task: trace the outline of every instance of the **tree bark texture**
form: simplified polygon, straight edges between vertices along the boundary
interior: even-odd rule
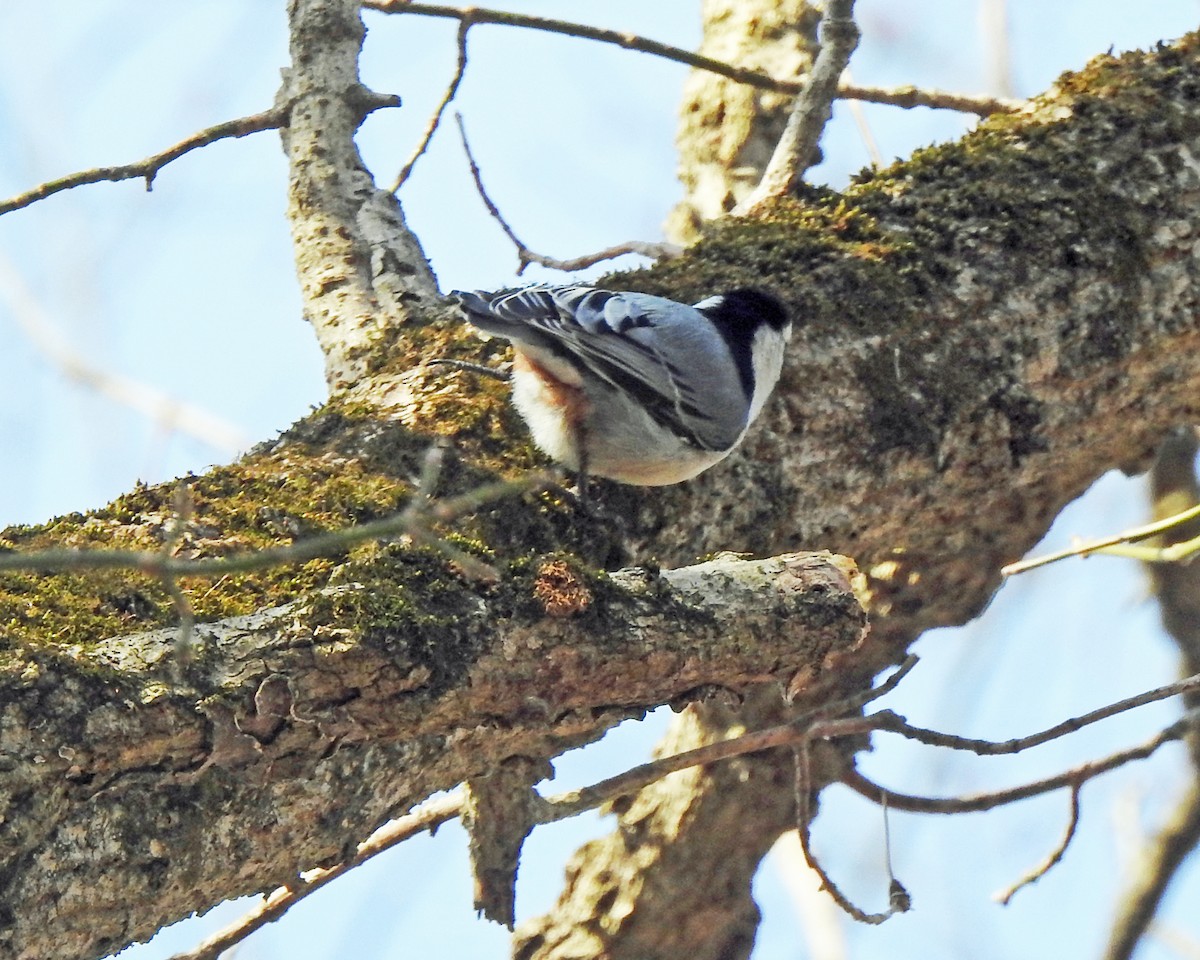
[[[643,490],[600,483],[591,516],[555,494],[528,495],[437,528],[503,571],[499,585],[468,585],[434,553],[402,542],[354,550],[294,571],[181,583],[202,622],[199,658],[180,681],[165,662],[174,608],[161,585],[138,574],[5,575],[0,581],[3,890],[3,956],[95,956],[150,934],[158,924],[239,894],[268,888],[345,851],[391,814],[513,756],[547,757],[651,706],[719,688],[753,692],[759,683],[789,678],[808,704],[860,691],[924,629],[973,618],[996,589],[999,566],[1036,542],[1060,508],[1110,467],[1142,468],[1169,426],[1198,419],[1200,64],[1195,36],[1167,49],[1098,60],[1016,116],[990,121],[962,142],[928,150],[837,195],[819,190],[778,203],[755,218],[714,224],[681,260],[609,281],[689,300],[748,282],[777,289],[799,322],[778,394],[742,448],[726,462],[681,487]],[[301,279],[311,317],[324,309],[358,346],[336,383],[368,370],[330,405],[240,462],[192,479],[193,516],[177,549],[203,557],[297,538],[401,509],[431,440],[453,443],[439,496],[540,463],[499,387],[421,366],[429,355],[497,360],[502,346],[476,342],[455,318],[414,298],[403,316],[370,300],[375,247],[352,212],[330,221],[338,246],[316,225],[348,192],[362,199],[369,182],[360,170],[337,191],[292,192],[303,225]],[[744,790],[720,772],[702,776],[687,804],[727,804],[695,818],[666,811],[636,815],[672,843],[642,916],[642,930],[690,929],[694,874],[672,864],[731,862],[705,908],[747,930],[752,911],[739,878],[788,820],[783,774],[752,762]],[[139,488],[103,510],[1,535],[7,550],[66,545],[162,546],[172,491]],[[599,571],[637,563],[678,567],[720,548],[768,555],[832,548],[859,560],[874,626],[864,638],[841,570],[822,561],[778,559],[743,581],[712,569],[632,573],[610,580]],[[330,123],[306,148],[290,129],[292,167],[347,149],[353,122]],[[545,575],[547,556],[567,566],[568,598]],[[760,824],[742,815],[778,784]],[[323,258],[350,272],[316,282]],[[340,43],[352,25],[338,19],[324,35]],[[724,837],[702,827],[718,820],[742,825]],[[607,915],[593,898],[579,917]],[[294,10],[344,7],[296,0]]]
[[[1200,402],[1197,355],[1198,238],[1195,224],[1200,188],[1197,54],[1194,37],[1150,57],[1103,58],[1015,118],[993,121],[958,145],[928,151],[837,196],[813,196],[805,206],[782,202],[755,238],[730,225],[715,226],[687,263],[659,271],[679,299],[744,281],[746,266],[791,292],[796,318],[806,322],[765,425],[733,463],[663,497],[676,499],[673,521],[641,549],[674,541],[686,556],[696,530],[747,550],[769,553],[788,544],[833,544],[856,557],[868,575],[873,637],[843,668],[851,675],[880,664],[927,627],[965,622],[981,610],[999,582],[998,567],[1032,547],[1056,513],[1107,468],[1142,469],[1165,432],[1178,422],[1194,422]],[[754,778],[718,782],[670,797],[647,790],[636,803],[647,821],[712,802],[743,813],[744,830],[718,832],[703,818],[681,818],[671,835],[672,857],[630,851],[626,825],[577,853],[556,910],[521,927],[513,955],[525,958],[748,956],[744,919],[753,915],[750,850],[765,851],[790,821],[783,814],[761,816],[762,794]],[[710,886],[701,915],[725,916],[739,935],[727,943],[692,921],[698,908],[693,898],[702,863],[720,863],[722,882]],[[692,747],[720,732],[681,724],[678,747]],[[729,525],[723,535],[700,523],[716,501]],[[787,711],[776,702],[756,719],[765,725],[784,721]],[[648,947],[637,931],[669,931],[669,943]],[[636,881],[612,866],[631,858],[640,865]],[[811,228],[825,233],[808,248],[799,238]]]
[[[391,194],[376,187],[352,137],[371,109],[399,105],[399,98],[379,96],[361,84],[358,74],[358,58],[365,32],[356,0],[289,0],[291,66],[285,69],[277,102],[288,105],[289,121],[283,130],[283,145],[289,161],[288,213],[305,310],[325,357],[327,386],[335,393],[362,379],[367,352],[388,329],[395,330],[410,318],[414,306],[428,306],[437,296],[436,282],[415,236],[408,230],[400,206]]]
[[[833,649],[854,647],[864,634],[865,619],[842,570],[822,556],[799,555],[764,562],[727,557],[660,575],[637,569],[594,582],[571,616],[513,614],[513,596],[444,583],[441,602],[413,617],[397,603],[377,609],[364,583],[332,587],[304,601],[199,629],[200,653],[183,682],[173,679],[175,629],[115,639],[73,657],[34,657],[7,663],[0,728],[3,732],[3,921],[0,955],[23,958],[100,956],[151,935],[162,924],[230,897],[278,887],[323,860],[337,862],[377,825],[434,792],[487,773],[509,757],[546,758],[595,738],[614,724],[659,703],[690,701],[717,687],[733,695],[776,677],[776,694],[799,671],[817,671]]]

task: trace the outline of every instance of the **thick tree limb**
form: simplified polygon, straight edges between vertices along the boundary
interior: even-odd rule
[[[323,860],[337,860],[382,821],[435,791],[487,772],[504,757],[549,757],[657,704],[690,699],[713,683],[732,693],[775,677],[785,684],[797,670],[817,670],[832,650],[857,645],[865,623],[844,574],[826,558],[797,555],[768,561],[720,560],[659,576],[638,569],[607,578],[588,609],[575,617],[511,618],[514,595],[490,595],[447,584],[459,613],[433,636],[418,624],[435,616],[433,609],[402,622],[396,615],[369,623],[372,600],[353,584],[249,617],[196,627],[202,650],[183,685],[170,682],[174,630],[116,639],[71,658],[31,658],[6,674],[2,713],[6,925],[0,932],[0,955],[95,957],[152,934],[163,922],[232,896],[273,888]],[[95,676],[115,695],[108,704],[94,701]],[[350,604],[365,616],[356,629],[338,608]]]

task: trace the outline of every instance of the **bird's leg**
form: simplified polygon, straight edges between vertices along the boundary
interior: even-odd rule
[[[577,500],[579,505],[585,513],[592,513],[588,497],[588,461],[586,445],[586,435],[583,425],[578,425],[577,432],[578,460],[579,464],[576,476],[577,490]]]
[[[483,365],[449,358],[433,358],[426,361],[426,365],[444,365],[490,377],[508,383],[512,378],[508,372]]]

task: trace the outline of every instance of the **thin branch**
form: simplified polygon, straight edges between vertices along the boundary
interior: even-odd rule
[[[1002,576],[1012,576],[1071,557],[1086,557],[1095,552],[1106,552],[1123,544],[1134,543],[1157,536],[1200,516],[1200,505],[1196,505],[1175,515],[1110,536],[1037,557],[1008,564],[1001,569]],[[1151,559],[1159,558],[1167,552],[1154,550]]]
[[[281,104],[260,113],[220,123],[195,133],[167,149],[137,162],[117,166],[99,167],[74,173],[42,184],[27,191],[0,202],[0,215],[23,208],[60,192],[83,185],[107,181],[117,182],[129,179],[144,178],[147,192],[151,190],[156,176],[163,167],[189,152],[223,139],[238,138],[286,125],[290,109],[290,104]]]
[[[631,768],[619,774],[578,790],[562,793],[549,802],[557,812],[553,820],[562,819],[593,808],[614,798],[632,794],[674,772],[699,765],[707,765],[721,760],[782,746],[788,746],[809,738],[809,728],[831,714],[853,711],[893,690],[900,681],[917,663],[916,656],[909,656],[896,671],[877,686],[855,697],[831,703],[800,715],[788,724],[713,743],[676,754],[659,758]]]
[[[842,910],[860,922],[871,925],[881,924],[896,913],[906,912],[910,905],[906,892],[895,878],[891,877],[891,892],[888,909],[882,912],[870,913],[862,910],[845,895],[824,868],[810,848],[812,817],[809,799],[812,791],[808,745],[809,741],[805,740],[794,750],[794,790],[797,806],[797,833],[806,863],[821,879],[821,888],[827,892]],[[903,892],[903,896],[897,895],[897,891]]]
[[[442,824],[460,815],[465,799],[460,791],[430,802],[411,813],[392,821],[379,829],[358,847],[353,857],[330,868],[307,871],[294,885],[281,887],[266,897],[258,907],[229,926],[208,938],[189,952],[174,954],[169,960],[217,960],[223,952],[246,939],[249,935],[267,924],[277,920],[296,903],[371,858],[425,830],[433,831]]]
[[[517,480],[487,484],[459,496],[431,502],[416,496],[406,509],[388,517],[304,539],[288,546],[246,551],[215,558],[181,559],[163,555],[160,550],[55,549],[29,552],[0,552],[0,570],[32,570],[45,573],[90,569],[128,568],[161,578],[186,576],[213,577],[302,562],[341,551],[358,543],[403,534],[407,534],[440,550],[453,562],[464,566],[468,575],[477,574],[483,579],[493,579],[496,571],[428,533],[427,525],[434,522],[448,522],[491,502],[545,487],[556,482],[549,472],[539,472]]]
[[[705,765],[733,757],[796,744],[805,740],[849,736],[878,730],[896,733],[925,743],[987,755],[1015,753],[1066,735],[1098,721],[1141,706],[1200,688],[1200,674],[1192,677],[1114,703],[1029,736],[998,742],[968,739],[911,726],[892,711],[881,711],[868,716],[843,719],[824,719],[831,711],[846,712],[855,708],[854,702],[846,701],[801,716],[786,724],[757,731],[644,763],[593,785],[561,796],[554,801],[560,811],[557,820],[591,808],[615,796],[627,795],[661,779],[668,774],[697,765]],[[912,666],[906,666],[865,696],[873,700],[889,691]]]
[[[753,87],[795,95],[801,92],[803,84],[790,80],[780,80],[758,71],[737,66],[628,32],[610,30],[572,22],[491,9],[407,2],[403,0],[365,0],[363,7],[385,13],[406,14],[463,20],[468,19],[475,24],[502,25],[537,30],[601,42],[649,54],[722,76]],[[839,85],[838,96],[907,108],[920,106],[973,113],[982,116],[1015,111],[1023,105],[1023,101],[984,96],[976,96],[912,87],[882,88],[845,83]]]
[[[951,797],[929,797],[905,794],[883,787],[853,769],[844,770],[839,781],[873,802],[879,803],[885,798],[890,808],[910,812],[946,815],[984,811],[1063,788],[1079,786],[1102,774],[1134,761],[1148,758],[1166,743],[1181,740],[1196,728],[1200,714],[1190,712],[1143,744],[1075,767],[1053,776],[1004,790]]]
[[[860,102],[852,99],[846,104],[858,130],[861,139],[874,168],[881,168],[884,164],[884,160],[865,112]],[[848,66],[842,75],[849,82],[851,75]]]
[[[993,898],[1006,907],[1018,891],[1042,878],[1056,865],[1060,862],[1076,833],[1080,816],[1080,784],[1072,784],[1070,794],[1070,807],[1068,823],[1059,842],[1045,859],[1007,889],[999,892]]]
[[[460,21],[457,33],[457,62],[455,71],[445,92],[429,121],[421,140],[408,160],[400,171],[391,189],[392,194],[397,193],[405,184],[417,162],[427,149],[440,124],[444,111],[456,95],[463,78],[467,64],[467,35],[473,21],[470,16],[464,16]]]
[[[853,723],[861,725],[864,720],[872,723],[871,729],[895,733],[929,745],[973,752],[979,755],[1003,755],[1017,753],[1059,738],[1097,722],[1150,703],[1200,690],[1200,673],[1121,700],[1076,717],[1068,719],[1039,732],[1003,741],[993,741],[960,737],[910,725],[901,717],[891,711],[881,711],[866,718],[854,719]],[[843,721],[832,721],[828,727]],[[856,729],[848,732],[860,732]]]
[[[891,691],[916,663],[916,657],[909,657],[894,674],[877,686],[853,698],[806,713],[788,725],[716,743],[645,763],[582,789],[567,791],[542,799],[531,814],[532,825],[546,825],[634,793],[676,771],[786,744],[802,751],[827,723],[813,718],[840,709],[856,708]],[[274,921],[295,903],[360,863],[424,830],[458,817],[465,805],[465,796],[460,791],[382,828],[360,846],[354,858],[332,868],[305,873],[303,882],[274,891],[261,906],[190,953],[178,955],[171,960],[215,960],[220,951],[240,941],[266,923]],[[877,785],[852,768],[843,771],[840,781],[873,801],[893,808],[917,812],[950,813],[984,810],[1066,785],[1076,789],[1090,778],[1129,761],[1151,755],[1162,743],[1181,738],[1197,719],[1190,713],[1145,745],[1072,770],[1048,780],[1007,791],[956,798],[926,798],[900,794]],[[891,876],[888,913],[866,915],[842,896],[842,907],[871,923],[909,908],[907,891]],[[798,801],[800,839],[806,858],[836,899],[840,892],[810,854],[804,810],[806,800]],[[804,786],[808,773],[797,766],[797,789]]]
[[[785,128],[758,185],[738,206],[736,212],[747,212],[766,199],[792,193],[819,156],[818,143],[829,119],[840,79],[859,40],[860,33],[853,19],[854,0],[826,0],[821,26],[821,48],[802,91],[797,97]]]
[[[526,246],[517,236],[487,192],[483,184],[480,169],[471,150],[461,114],[455,115],[462,144],[477,191],[492,216],[517,249],[519,262],[517,276],[521,275],[530,264],[537,264],[548,268],[571,272],[630,253],[637,254],[653,259],[679,256],[683,249],[675,244],[634,241],[608,248],[599,252],[568,260],[561,260],[536,253]]]

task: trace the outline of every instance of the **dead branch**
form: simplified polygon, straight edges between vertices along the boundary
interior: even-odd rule
[[[220,123],[193,134],[169,148],[137,162],[117,166],[99,167],[77,172],[41,184],[22,193],[0,202],[0,215],[25,207],[58,193],[83,185],[107,181],[117,182],[129,179],[144,178],[147,192],[152,189],[155,177],[163,167],[190,152],[223,139],[238,138],[266,130],[282,128],[288,121],[289,109],[288,104],[278,104],[270,109],[256,114]]]
[[[903,794],[874,783],[856,770],[846,770],[841,781],[852,790],[877,803],[885,801],[890,808],[919,813],[953,814],[983,811],[1067,787],[1077,787],[1098,776],[1134,761],[1149,757],[1165,744],[1180,740],[1195,730],[1200,715],[1190,712],[1142,744],[1072,768],[1059,774],[1003,790],[941,798]]]
[[[391,193],[395,194],[403,187],[420,157],[425,153],[440,124],[444,111],[456,95],[465,73],[468,60],[467,51],[467,35],[473,19],[465,15],[459,23],[456,40],[457,48],[457,58],[455,70],[442,98],[436,107],[416,148],[399,173],[391,188]]]
[[[418,15],[539,30],[606,43],[656,56],[719,75],[757,88],[796,95],[803,89],[803,84],[796,81],[777,79],[758,71],[743,68],[628,32],[610,30],[577,23],[504,11],[474,7],[461,8],[452,6],[409,2],[405,0],[366,0],[362,7],[385,13]],[[910,85],[893,88],[885,88],[844,83],[838,87],[838,97],[879,103],[908,109],[920,106],[974,113],[981,116],[1015,111],[1023,105],[1023,101],[918,88]]]
[[[1056,865],[1061,861],[1076,833],[1080,816],[1080,785],[1072,783],[1070,791],[1070,807],[1067,825],[1058,844],[1043,860],[1008,888],[997,893],[994,898],[1003,905],[1007,906],[1018,891],[1042,878]]]
[[[1177,527],[1181,527],[1200,517],[1200,505],[1195,505],[1164,518],[1106,537],[1092,540],[1055,552],[1005,565],[1000,571],[1005,577],[1022,573],[1072,557],[1086,557],[1098,553],[1132,556],[1145,562],[1174,563],[1191,555],[1193,540],[1180,541],[1169,547],[1150,548],[1134,553],[1116,550],[1122,545],[1135,543],[1160,536]]]
[[[329,868],[317,868],[303,873],[294,884],[280,887],[270,894],[253,910],[203,941],[191,950],[173,955],[169,960],[218,960],[224,952],[242,942],[257,930],[280,919],[291,907],[373,857],[426,830],[433,830],[460,815],[464,799],[460,791],[424,804],[414,811],[383,826],[357,847],[354,857]]]

